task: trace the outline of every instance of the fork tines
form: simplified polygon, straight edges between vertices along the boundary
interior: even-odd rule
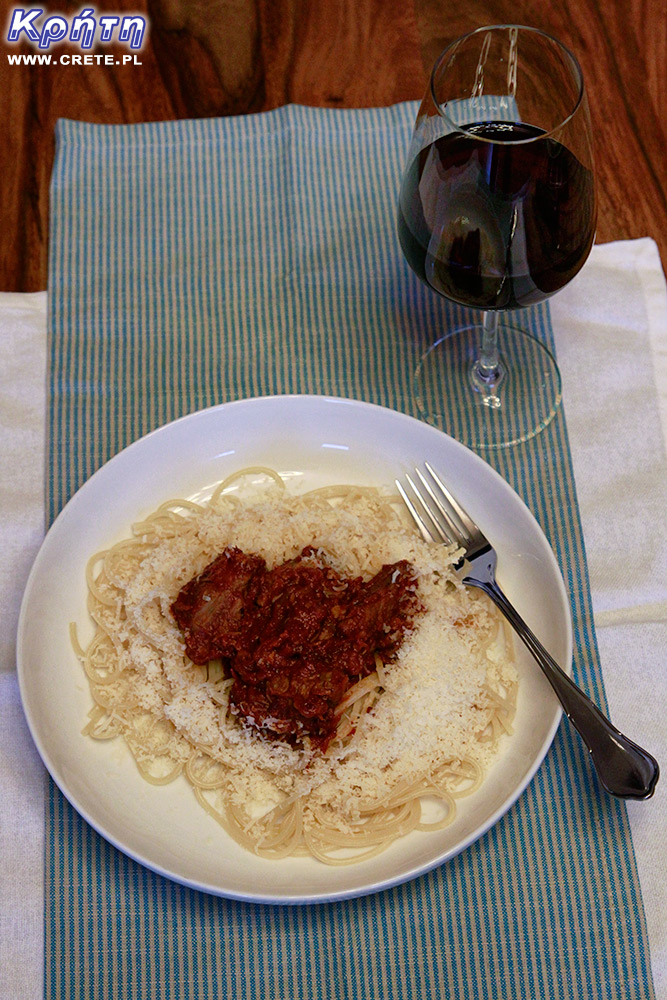
[[[411,491],[409,493],[397,479],[396,485],[422,535],[427,542],[444,542],[465,548],[469,542],[472,523],[430,464],[426,461],[425,466],[428,478],[417,468],[415,473],[422,487],[418,486],[410,475],[404,476]]]

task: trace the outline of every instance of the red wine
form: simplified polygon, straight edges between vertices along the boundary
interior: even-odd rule
[[[398,227],[403,252],[416,274],[441,294],[457,302],[487,310],[521,307],[540,301],[559,290],[575,276],[587,258],[594,239],[596,219],[593,174],[567,148],[535,127],[521,123],[488,122],[466,127],[466,132],[444,135],[420,151],[406,173],[400,196]]]

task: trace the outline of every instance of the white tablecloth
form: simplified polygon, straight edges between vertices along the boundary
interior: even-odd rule
[[[564,400],[589,565],[593,606],[610,713],[617,726],[652,751],[667,768],[666,705],[664,671],[667,629],[667,293],[656,245],[648,239],[597,246],[579,277],[552,300],[552,316],[564,388]],[[46,293],[26,294],[0,293],[0,478],[2,553],[0,564],[0,946],[0,999],[32,1000],[42,996],[43,944],[43,901],[44,772],[22,715],[15,669],[15,635],[22,591],[44,531],[44,468]],[[667,778],[663,778],[652,801],[628,806],[647,919],[657,997],[667,1000],[667,889],[663,875],[667,840]]]

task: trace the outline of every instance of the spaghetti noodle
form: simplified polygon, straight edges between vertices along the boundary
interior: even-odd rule
[[[208,502],[168,501],[132,529],[132,536],[91,558],[88,568],[89,608],[95,635],[82,646],[72,628],[73,644],[87,675],[94,704],[84,733],[97,740],[123,737],[146,781],[161,785],[180,777],[191,785],[198,802],[237,842],[262,857],[275,858],[307,853],[329,864],[345,864],[372,856],[412,830],[438,830],[453,820],[457,799],[478,789],[505,733],[510,733],[518,679],[499,614],[485,597],[463,587],[453,570],[454,550],[425,544],[402,518],[398,499],[371,488],[337,487],[293,496],[273,469],[249,468],[219,484]],[[415,573],[420,604],[424,609],[389,663],[376,654],[374,670],[351,687],[336,708],[335,734],[324,750],[306,736],[298,743],[270,737],[234,712],[229,696],[233,681],[222,661],[193,665],[169,608],[180,590],[229,545],[262,557],[270,568],[294,558],[308,545],[340,576],[370,578],[384,565],[407,559]]]

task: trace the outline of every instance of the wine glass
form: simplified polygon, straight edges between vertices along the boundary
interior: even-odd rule
[[[595,235],[596,205],[590,121],[581,68],[572,53],[556,39],[536,29],[512,24],[480,28],[453,42],[436,61],[417,119],[400,192],[398,219],[399,238],[405,257],[420,279],[457,306],[452,311],[455,325],[423,354],[415,373],[414,394],[421,417],[472,447],[499,448],[524,441],[539,433],[555,415],[561,399],[561,382],[555,360],[542,341],[514,324],[499,323],[499,314],[528,308],[558,291],[576,275],[588,257]],[[481,321],[471,325],[462,306],[482,310]]]

